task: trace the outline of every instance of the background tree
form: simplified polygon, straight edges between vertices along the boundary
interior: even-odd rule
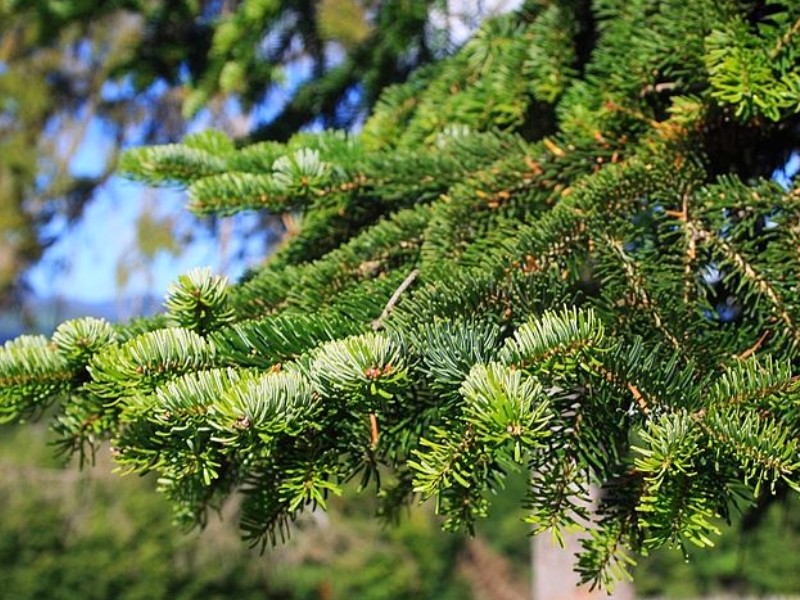
[[[4,232],[0,258],[0,291],[7,290],[21,273],[82,213],[82,209],[113,173],[120,149],[132,145],[178,141],[192,123],[211,123],[238,137],[281,139],[310,124],[349,127],[361,119],[384,86],[404,79],[413,68],[453,50],[446,17],[452,11],[441,0],[364,2],[357,0],[314,0],[168,1],[115,0],[96,2],[64,2],[57,0],[6,2],[0,9],[0,115],[0,191],[0,228]],[[480,19],[483,15],[471,11],[460,20]]]
[[[709,546],[718,532],[718,520],[785,488],[797,489],[797,244],[798,195],[787,161],[797,150],[800,8],[797,2],[595,1],[528,2],[518,13],[487,23],[459,53],[417,72],[410,82],[386,91],[360,136],[331,132],[239,147],[213,130],[170,145],[130,151],[122,166],[133,178],[188,186],[192,208],[202,214],[256,209],[303,212],[302,227],[267,264],[234,287],[202,269],[181,277],[167,296],[165,315],[117,329],[94,318],[67,322],[49,339],[28,337],[8,343],[0,356],[4,418],[27,418],[58,400],[54,424],[62,448],[90,458],[102,440],[111,439],[117,463],[133,471],[154,471],[182,522],[204,524],[209,510],[235,491],[242,492],[242,529],[253,544],[277,542],[305,507],[322,507],[354,477],[378,493],[386,517],[419,497],[434,497],[446,529],[472,531],[511,471],[531,473],[523,503],[535,532],[585,524],[588,536],[577,565],[583,579],[609,585],[640,555],[662,546]],[[582,500],[591,485],[602,487],[602,502],[591,511]],[[778,170],[787,186],[767,180]]]

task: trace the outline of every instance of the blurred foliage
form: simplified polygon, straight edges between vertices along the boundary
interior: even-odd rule
[[[3,599],[102,600],[213,599],[222,598],[293,600],[352,598],[372,600],[393,599],[466,599],[472,596],[464,561],[465,538],[442,535],[429,507],[411,509],[390,527],[375,521],[376,501],[352,494],[332,501],[329,514],[317,514],[299,524],[289,545],[262,556],[240,544],[232,507],[226,509],[223,520],[212,519],[206,531],[185,533],[171,525],[166,499],[152,492],[152,483],[137,477],[117,478],[102,466],[82,472],[62,468],[44,442],[45,430],[28,427],[3,430],[0,440],[0,514],[0,588]],[[641,561],[635,576],[637,592],[642,596],[682,598],[724,593],[769,595],[797,593],[800,583],[795,559],[800,551],[800,506],[793,495],[783,503],[768,506],[758,527],[742,532],[739,527],[724,531],[714,552],[696,553],[687,564],[680,552],[661,551]],[[514,477],[496,500],[497,509],[478,529],[478,533],[509,568],[505,576],[519,588],[529,579],[529,538],[521,532],[518,500],[525,488],[524,477]]]
[[[327,41],[334,41],[339,43],[346,49],[351,49],[363,41],[370,35],[372,28],[367,19],[363,3],[356,0],[320,0],[319,5],[319,31],[322,38]]]
[[[300,523],[288,546],[262,556],[241,544],[235,525],[235,506],[226,507],[223,520],[212,519],[206,531],[185,533],[171,525],[165,499],[151,491],[152,483],[137,477],[119,478],[109,473],[108,464],[82,472],[61,468],[44,441],[46,434],[42,428],[5,429],[0,437],[0,564],[0,596],[5,599],[94,600],[221,599],[225,598],[286,600],[352,598],[371,600],[408,599],[454,600],[472,597],[458,562],[464,539],[440,534],[431,510],[423,508],[410,511],[396,527],[384,527],[373,518],[376,505],[354,498],[339,501],[323,519],[311,518]]]
[[[713,552],[694,552],[687,561],[679,550],[661,550],[642,560],[635,573],[635,584],[639,595],[682,598],[722,594],[731,594],[752,596],[791,595],[800,592],[800,571],[797,567],[800,554],[800,500],[793,493],[776,502],[763,506],[761,511],[737,516],[734,528],[724,528]],[[757,522],[752,519],[757,515]]]
[[[2,440],[3,460],[0,464],[0,508],[4,517],[0,525],[0,586],[2,597],[17,600],[40,598],[61,600],[113,598],[123,600],[210,598],[263,598],[270,589],[265,561],[255,560],[230,533],[185,536],[171,526],[161,498],[146,492],[140,480],[108,481],[96,471],[79,474],[61,469],[46,457],[49,451],[32,456],[28,451],[32,437],[42,437],[42,431],[4,431]]]

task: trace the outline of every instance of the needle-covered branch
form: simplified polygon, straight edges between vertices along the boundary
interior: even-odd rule
[[[182,521],[198,523],[231,493],[243,494],[241,526],[249,542],[260,544],[283,540],[302,509],[322,506],[353,477],[382,497],[388,515],[406,503],[432,496],[449,529],[473,529],[512,470],[529,473],[526,520],[536,532],[578,526],[590,531],[577,564],[583,579],[609,585],[643,553],[662,545],[709,547],[733,507],[800,483],[798,392],[800,297],[798,184],[786,160],[799,150],[797,2],[777,2],[767,19],[747,2],[624,0],[529,2],[518,12],[488,23],[456,54],[386,93],[360,134],[299,134],[284,144],[269,142],[238,149],[219,133],[198,134],[180,145],[132,150],[122,164],[127,174],[153,184],[177,184],[188,188],[194,210],[227,214],[241,210],[293,211],[300,228],[265,264],[234,285],[204,269],[182,276],[168,294],[165,315],[115,327],[93,319],[66,322],[52,336],[12,340],[0,352],[0,418],[19,421],[50,407],[61,448],[86,453],[109,441],[122,469],[155,473]],[[602,490],[596,507],[586,503],[591,487]]]

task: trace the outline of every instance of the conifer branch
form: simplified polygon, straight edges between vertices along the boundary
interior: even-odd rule
[[[627,278],[633,291],[638,297],[642,307],[651,315],[657,329],[663,334],[676,350],[682,350],[683,346],[674,334],[667,328],[659,310],[658,304],[646,289],[645,281],[641,273],[637,272],[634,262],[631,258],[624,250],[622,242],[614,239],[608,236],[604,236],[604,240],[615,252],[619,258]]]
[[[756,342],[750,347],[743,352],[735,356],[739,360],[745,360],[757,352],[770,335],[772,333],[768,330],[765,330]]]
[[[800,32],[800,18],[798,18],[790,28],[779,39],[773,48],[769,51],[769,56],[771,60],[775,60],[786,47],[791,43],[791,39]]]
[[[757,289],[764,294],[772,303],[777,316],[784,322],[791,332],[792,336],[796,338],[800,335],[792,317],[788,311],[785,303],[769,280],[758,272],[747,259],[730,244],[719,236],[714,235],[709,232],[698,222],[691,220],[687,220],[686,224],[689,231],[700,240],[705,241],[719,248],[724,254]]]
[[[606,584],[624,575],[633,555],[665,544],[709,546],[741,485],[757,494],[782,482],[800,490],[797,435],[798,359],[798,186],[761,180],[794,150],[799,76],[794,48],[800,20],[777,38],[771,19],[754,28],[740,2],[691,1],[642,4],[547,2],[489,21],[454,55],[386,92],[360,134],[298,132],[285,143],[266,142],[240,148],[220,131],[189,135],[183,143],[129,151],[122,167],[134,179],[189,188],[196,211],[227,215],[249,208],[303,212],[299,227],[269,261],[232,286],[205,269],[182,276],[170,290],[165,314],[119,327],[88,318],[62,324],[52,338],[21,338],[0,349],[0,421],[22,419],[59,401],[54,424],[62,450],[82,453],[111,438],[122,469],[159,474],[159,486],[184,524],[205,523],[207,512],[237,490],[243,492],[241,527],[252,544],[282,541],[304,507],[320,507],[356,474],[374,483],[391,513],[416,493],[434,497],[447,529],[472,531],[511,471],[529,470],[528,521],[538,528],[593,523],[578,564],[583,580]],[[576,499],[593,484],[609,491],[596,511]],[[384,472],[393,471],[402,483],[387,493]]]

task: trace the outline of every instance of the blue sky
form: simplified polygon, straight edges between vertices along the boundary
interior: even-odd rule
[[[170,283],[179,275],[194,267],[208,266],[234,280],[248,268],[263,260],[269,252],[269,240],[276,241],[267,233],[245,239],[241,232],[252,231],[257,218],[254,214],[240,214],[225,220],[237,242],[233,245],[237,255],[221,253],[219,239],[206,227],[200,227],[185,208],[187,197],[184,191],[163,188],[155,189],[114,175],[100,188],[86,207],[80,220],[68,228],[62,220],[55,219],[50,231],[57,234],[57,240],[46,252],[42,259],[28,274],[27,280],[37,297],[57,297],[84,302],[104,302],[125,297],[150,296],[163,297]],[[179,253],[161,252],[151,261],[145,261],[137,253],[137,222],[146,210],[155,218],[173,221],[175,238],[192,237],[192,242],[182,244]],[[109,134],[98,118],[91,122],[71,164],[72,175],[92,177],[100,174],[112,144]],[[267,121],[279,113],[293,91],[310,73],[310,61],[302,58],[287,67],[286,84],[270,91],[264,103],[242,118],[258,122]],[[208,111],[201,111],[188,127],[189,132],[205,129],[212,124]],[[124,288],[118,285],[118,271],[121,265],[138,264]],[[226,108],[233,115],[242,115],[237,102],[231,101]],[[116,87],[111,86],[103,92],[114,95]]]
[[[184,192],[166,189],[151,190],[142,185],[113,176],[100,190],[86,208],[83,216],[77,224],[65,230],[39,263],[30,271],[28,279],[36,295],[44,297],[55,296],[89,302],[110,301],[120,296],[163,295],[170,283],[180,274],[196,266],[209,266],[234,278],[265,255],[267,248],[255,238],[246,246],[243,259],[231,260],[221,255],[218,242],[208,231],[194,227],[194,239],[175,255],[163,251],[131,276],[125,289],[119,290],[117,282],[118,267],[136,257],[137,222],[144,210],[151,210],[156,217],[174,220],[178,235],[194,225],[184,207],[186,198]],[[90,134],[75,161],[77,171],[88,174],[89,169],[82,168],[87,164],[102,164],[93,153],[103,151],[103,140]],[[248,216],[244,215],[234,219],[232,225],[234,232],[246,228]]]
[[[195,266],[210,266],[235,278],[248,266],[254,263],[265,254],[265,248],[251,249],[248,260],[235,260],[226,268],[227,261],[220,254],[216,240],[210,234],[201,234],[178,254],[161,253],[142,271],[133,275],[125,289],[117,289],[117,269],[136,249],[136,224],[144,207],[142,186],[115,177],[110,180],[87,207],[83,218],[50,248],[43,259],[29,274],[29,281],[37,295],[46,297],[55,296],[90,302],[111,300],[122,294],[137,296],[152,294],[160,296],[177,276]],[[169,190],[154,191],[159,217],[174,217],[177,222],[184,221],[184,226],[190,226],[185,214],[183,193]]]

